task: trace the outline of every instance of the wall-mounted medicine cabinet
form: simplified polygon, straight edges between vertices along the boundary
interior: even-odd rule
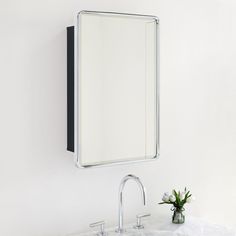
[[[68,135],[67,142],[67,149],[74,153],[77,165],[82,168],[127,163],[131,163],[156,159],[159,155],[159,50],[158,46],[159,26],[159,20],[155,16],[106,12],[82,11],[77,14],[75,26],[67,27],[67,103],[68,107],[67,122]]]

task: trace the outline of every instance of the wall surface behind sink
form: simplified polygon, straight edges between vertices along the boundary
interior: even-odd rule
[[[235,2],[231,0],[189,0],[98,0],[43,0],[39,1],[21,0],[1,0],[0,6],[0,112],[0,235],[9,236],[57,236],[88,229],[88,224],[95,221],[105,219],[110,226],[117,222],[117,193],[120,180],[125,174],[132,173],[140,176],[146,186],[148,194],[148,204],[146,208],[142,207],[138,190],[134,183],[127,184],[125,192],[125,222],[134,222],[136,213],[149,212],[158,217],[171,214],[168,206],[160,206],[156,203],[160,201],[162,193],[174,187],[189,187],[196,196],[196,202],[187,208],[186,214],[203,217],[209,220],[236,227],[235,219],[236,199],[236,176],[235,172],[236,160],[236,74],[235,63],[236,53]],[[161,158],[155,162],[130,166],[125,165],[121,166],[82,171],[75,168],[72,157],[66,150],[66,26],[72,25],[75,13],[82,9],[152,14],[160,16],[161,30]]]

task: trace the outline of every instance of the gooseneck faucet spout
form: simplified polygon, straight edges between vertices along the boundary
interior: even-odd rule
[[[141,191],[142,198],[144,206],[146,203],[146,193],[145,188],[140,180],[137,176],[129,174],[130,175],[125,176],[122,180],[120,184],[119,191],[119,213],[118,228],[115,232],[122,233],[125,231],[124,229],[123,222],[124,224],[123,217],[123,191],[125,184],[128,180],[134,180],[138,185]]]

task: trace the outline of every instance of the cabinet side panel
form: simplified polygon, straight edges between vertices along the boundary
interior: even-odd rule
[[[72,27],[67,27],[67,150],[73,152],[74,152],[74,26],[70,26]]]

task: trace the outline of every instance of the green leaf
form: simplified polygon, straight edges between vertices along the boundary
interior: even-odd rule
[[[178,196],[177,192],[175,191],[177,190],[173,190],[174,192],[175,197],[177,198]]]
[[[161,205],[162,204],[174,204],[170,202],[160,202],[162,203],[157,203]]]

